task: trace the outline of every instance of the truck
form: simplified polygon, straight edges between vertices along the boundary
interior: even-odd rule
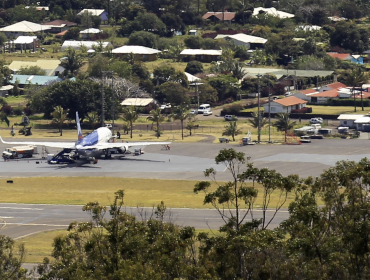
[[[3,152],[2,154],[3,158],[15,159],[16,158],[28,158],[32,157],[34,153],[37,153],[37,147],[35,146],[17,146],[19,147],[6,148]]]

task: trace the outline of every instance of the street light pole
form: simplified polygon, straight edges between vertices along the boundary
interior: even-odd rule
[[[270,76],[268,73],[268,97],[269,107],[268,105],[269,111],[268,115],[269,117],[269,143],[271,143],[271,101],[270,86],[271,86],[270,83]]]
[[[260,78],[263,76],[259,74],[257,75],[258,81],[258,143],[260,143],[261,139],[261,128],[260,121],[261,123],[260,117],[261,119],[260,110]]]
[[[101,127],[104,127],[105,125],[105,112],[104,104],[105,106],[104,89],[104,78],[108,77],[112,77],[112,91],[113,89],[113,71],[101,71],[102,84],[101,89],[101,111],[102,109],[101,116]],[[113,99],[113,105],[111,106],[114,106],[114,101]],[[114,125],[114,121],[113,119],[113,123]]]

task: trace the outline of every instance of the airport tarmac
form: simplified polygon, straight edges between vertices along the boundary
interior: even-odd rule
[[[251,157],[250,161],[258,168],[265,167],[276,170],[284,175],[297,174],[303,177],[318,176],[326,169],[335,165],[338,160],[352,160],[357,161],[365,157],[370,157],[370,141],[357,139],[324,139],[322,140],[312,140],[312,143],[299,145],[262,144],[250,146],[242,146],[235,144],[187,143],[173,143],[170,150],[162,149],[162,146],[146,146],[144,155],[136,156],[130,155],[120,156],[115,159],[109,160],[102,159],[95,165],[86,164],[82,166],[78,164],[64,165],[50,165],[37,156],[32,159],[12,160],[8,162],[0,161],[0,178],[54,176],[99,176],[166,179],[197,180],[204,180],[203,170],[213,167],[218,172],[219,180],[230,180],[229,172],[225,172],[226,166],[222,164],[217,165],[214,159],[222,148],[233,148]],[[56,153],[56,149],[49,149],[50,153]],[[6,146],[0,143],[1,152]]]

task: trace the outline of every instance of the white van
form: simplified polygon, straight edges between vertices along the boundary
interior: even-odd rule
[[[200,105],[200,106],[198,110],[198,114],[202,114],[206,111],[211,111],[211,107],[210,104],[204,104]]]

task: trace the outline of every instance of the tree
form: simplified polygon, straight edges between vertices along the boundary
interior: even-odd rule
[[[93,130],[98,123],[99,125],[99,116],[97,112],[95,111],[91,111],[93,112],[89,112],[86,116],[87,121],[91,126]]]
[[[146,31],[136,31],[131,34],[127,43],[129,45],[136,45],[143,46],[151,48],[156,48],[157,44],[157,35],[154,34]]]
[[[235,120],[231,120],[233,121],[229,121],[229,124],[225,126],[225,129],[222,134],[224,136],[232,136],[233,141],[235,141],[235,136],[236,136],[243,133],[242,132],[237,126],[237,121]]]
[[[186,105],[190,103],[190,99],[185,88],[180,85],[180,84],[172,82],[166,82],[159,87],[160,92],[162,93],[168,103],[171,103],[172,106],[181,106]]]
[[[78,40],[80,35],[80,29],[77,27],[71,27],[63,36],[63,40]]]
[[[206,83],[202,83],[204,84],[198,86],[198,91],[200,104],[207,104],[214,103],[218,101],[218,94],[215,88],[213,88],[210,84]]]
[[[248,119],[248,121],[251,125],[253,128],[257,128],[258,129],[259,127],[262,128],[266,125],[267,125],[268,121],[264,116],[263,118],[263,111],[260,111],[260,115],[257,114],[253,112],[252,115],[252,119]]]
[[[64,122],[67,120],[68,110],[64,110],[63,107],[59,106],[55,107],[54,106],[54,111],[52,114],[53,117],[52,122],[58,125],[59,127],[60,136],[62,136],[62,131]]]
[[[175,69],[174,67],[166,65],[161,65],[154,69],[153,74],[153,83],[156,85],[161,85],[166,82],[172,82],[180,84],[185,88],[189,87],[188,86],[188,80],[184,72],[176,70]]]
[[[283,131],[285,135],[285,143],[287,140],[287,135],[288,131],[292,129],[296,124],[295,120],[294,122],[290,121],[289,114],[290,113],[280,113],[276,115],[276,117],[277,121],[273,124],[278,130],[279,131]]]
[[[151,121],[152,123],[156,123],[156,128],[155,126],[154,130],[156,133],[157,138],[159,138],[161,134],[160,127],[160,123],[162,123],[163,122],[165,118],[161,113],[161,109],[159,108],[158,108],[150,111],[150,116],[147,117],[147,120]]]
[[[60,65],[65,68],[63,75],[66,77],[72,77],[76,75],[82,65],[82,56],[76,52],[73,48],[68,48],[66,54],[65,58],[62,60]]]
[[[130,138],[132,138],[133,126],[133,124],[138,118],[139,117],[136,110],[134,106],[129,106],[131,107],[126,107],[123,109],[122,118],[125,122],[129,123],[130,131]]]
[[[181,60],[181,56],[180,54],[183,50],[184,49],[183,44],[175,44],[170,47],[168,51],[168,56],[172,58],[174,62],[179,62]],[[185,71],[186,73],[186,70]]]
[[[189,110],[187,106],[181,105],[174,108],[174,111],[172,115],[175,120],[180,120],[181,125],[182,139],[183,141],[184,137],[183,129],[184,127],[184,120],[188,119],[189,117]]]
[[[356,102],[356,95],[358,94],[358,90],[356,93],[355,89],[356,87],[361,89],[362,90],[362,86],[364,84],[369,80],[369,77],[367,73],[364,73],[360,67],[357,67],[357,68],[348,73],[348,75],[346,79],[346,85],[351,87],[351,94],[353,95],[355,108],[355,112],[357,111]],[[361,98],[362,111],[364,111],[363,100],[362,95],[362,91],[361,91],[360,90]]]
[[[186,68],[185,67],[185,72],[189,73],[193,75],[200,73],[203,73],[204,71],[202,63],[198,61],[190,61],[189,63],[188,61]]]
[[[0,235],[0,279],[19,280],[26,280],[26,274],[27,270],[22,268],[22,264],[24,261],[25,255],[25,251],[24,244],[20,244],[16,247],[14,240],[4,235]]]
[[[231,97],[235,99],[237,95],[237,89],[232,85],[237,83],[239,81],[231,75],[219,75],[219,76],[212,78],[208,79],[209,83],[218,93],[218,100],[221,101],[225,100],[227,98]]]
[[[46,75],[46,71],[41,68],[42,67],[36,66],[30,66],[24,67],[22,66],[18,71],[17,73],[20,75]]]
[[[145,65],[144,63],[138,62],[134,62],[136,63],[132,64],[132,74],[137,76],[140,80],[149,80],[150,76],[149,70],[148,69]]]
[[[197,119],[194,114],[189,114],[188,119],[187,126],[186,124],[186,129],[190,131],[189,132],[190,136],[192,136],[192,132],[197,126],[196,121],[197,123]]]

